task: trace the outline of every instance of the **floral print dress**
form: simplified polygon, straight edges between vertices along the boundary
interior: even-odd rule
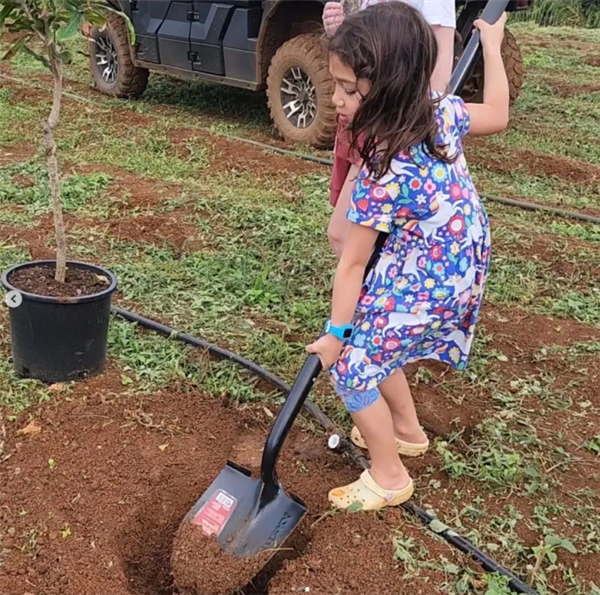
[[[361,172],[356,182],[347,216],[351,222],[369,227],[389,234],[378,262],[364,282],[354,321],[355,330],[331,372],[338,391],[351,413],[371,405],[380,395],[376,387],[397,369],[417,360],[434,359],[445,362],[458,369],[463,369],[467,364],[489,265],[491,243],[487,216],[470,176],[463,152],[462,137],[468,132],[470,121],[465,104],[459,97],[445,96],[437,106],[438,143],[447,146],[448,154],[458,156],[455,162],[449,164],[429,156],[422,145],[395,157],[389,172],[377,181],[371,180],[366,169]]]

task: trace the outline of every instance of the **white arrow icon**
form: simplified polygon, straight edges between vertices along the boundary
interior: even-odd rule
[[[7,306],[11,308],[15,308],[19,307],[22,303],[23,299],[22,294],[18,291],[14,290],[7,293],[5,298],[5,302]]]

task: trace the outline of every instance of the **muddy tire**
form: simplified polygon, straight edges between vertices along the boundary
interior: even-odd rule
[[[508,78],[511,104],[515,102],[520,93],[523,82],[524,70],[522,52],[514,35],[506,28],[502,49],[502,54]],[[483,60],[479,60],[472,76],[466,84],[462,96],[466,102],[483,103],[484,73]]]
[[[109,14],[105,29],[94,27],[91,32],[89,45],[90,69],[97,89],[104,94],[124,98],[136,98],[142,95],[147,86],[149,74],[147,69],[135,66],[130,53],[130,42],[126,24],[119,15]]]
[[[329,72],[327,56],[320,33],[301,34],[286,42],[280,47],[271,61],[267,81],[267,94],[271,118],[279,134],[288,142],[306,144],[321,148],[332,147],[336,129],[336,113],[332,101],[334,84]]]

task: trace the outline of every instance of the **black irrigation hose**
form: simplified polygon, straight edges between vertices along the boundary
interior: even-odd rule
[[[545,212],[551,213],[559,216],[596,224],[600,224],[600,217],[549,206],[508,198],[484,194],[480,194],[481,198],[490,201],[532,211]],[[244,143],[277,153],[299,159],[316,163],[327,166],[333,166],[333,160],[328,158],[324,158],[289,150],[264,143],[232,135],[222,134],[228,139]]]
[[[285,394],[289,393],[291,387],[281,379],[253,362],[235,353],[229,351],[215,344],[193,337],[188,334],[179,332],[171,327],[167,326],[118,307],[112,306],[112,312],[125,320],[136,323],[146,328],[168,337],[177,339],[195,347],[205,350],[218,357],[232,361],[269,383]],[[328,431],[335,431],[335,425],[312,403],[306,400],[305,408],[310,415]]]
[[[255,363],[239,355],[224,349],[212,343],[199,339],[170,327],[121,308],[113,306],[111,310],[116,315],[126,320],[170,338],[174,338],[192,346],[203,349],[214,355],[234,362],[258,376],[286,394],[289,393],[291,387],[281,379]],[[531,588],[517,576],[488,556],[467,539],[448,528],[436,533],[442,537],[450,544],[476,561],[487,571],[499,574],[508,578],[510,587],[514,592],[530,595],[539,595],[539,593]],[[304,406],[308,413],[328,432],[338,431],[336,425],[313,403],[306,401]],[[364,469],[368,469],[370,465],[365,455],[347,439],[342,439],[342,446],[353,462]],[[401,506],[407,513],[416,518],[424,525],[430,527],[435,518],[417,505],[411,502],[407,502]]]
[[[598,217],[582,213],[567,210],[556,207],[551,207],[510,198],[503,197],[499,197],[491,195],[481,194],[480,196],[487,200],[532,211],[539,211],[551,213],[559,216],[596,224],[600,224],[600,217]]]

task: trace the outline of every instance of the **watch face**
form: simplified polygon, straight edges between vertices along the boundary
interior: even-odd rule
[[[343,335],[344,339],[347,339],[351,337],[353,332],[353,328],[348,328],[344,330]]]

